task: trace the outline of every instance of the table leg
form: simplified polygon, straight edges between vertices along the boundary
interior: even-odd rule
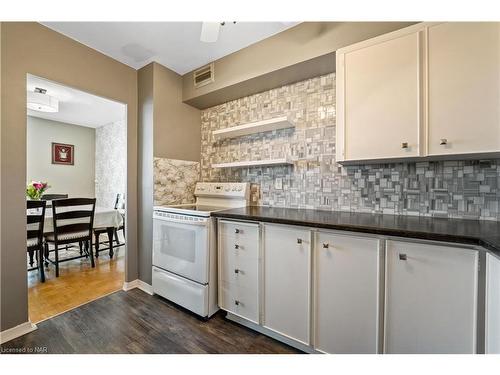
[[[113,243],[114,227],[107,227],[106,229],[108,237],[109,243],[109,254],[110,258],[113,258],[114,253],[113,248]]]

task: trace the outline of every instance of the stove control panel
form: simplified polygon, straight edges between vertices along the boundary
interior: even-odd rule
[[[213,197],[236,198],[245,198],[249,196],[250,190],[250,183],[229,183],[225,182],[221,183],[203,182],[198,182],[195,189],[195,197]]]

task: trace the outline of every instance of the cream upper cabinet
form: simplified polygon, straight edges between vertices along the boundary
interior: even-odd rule
[[[336,152],[337,160],[341,162],[370,160],[428,158],[450,155],[478,155],[488,153],[500,156],[500,23],[422,23],[337,50],[337,117]]]
[[[421,46],[424,35],[422,31],[409,28],[404,32],[395,32],[348,47],[337,51],[337,160],[362,160],[396,158],[419,156],[420,109],[421,93],[419,82],[422,55]]]
[[[443,23],[428,27],[428,155],[458,154],[491,152],[500,152],[500,23],[460,23]]]

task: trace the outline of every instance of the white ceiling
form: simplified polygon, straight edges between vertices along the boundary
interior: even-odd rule
[[[200,35],[202,22],[42,22],[46,26],[76,40],[113,58],[136,69],[140,68],[154,61],[159,63],[182,75],[204,65],[298,24],[298,22],[239,22],[235,24],[228,22],[221,28],[218,41],[214,43],[205,43],[200,41]]]
[[[96,128],[125,118],[126,114],[126,105],[75,89],[50,81],[34,76],[28,74],[27,83],[27,91],[33,91],[35,87],[46,89],[47,94],[59,99],[59,112],[55,113],[40,112],[27,109],[27,115],[67,123],[83,126]]]

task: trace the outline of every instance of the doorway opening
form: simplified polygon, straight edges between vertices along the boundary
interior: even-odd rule
[[[126,238],[125,234],[127,163],[127,108],[125,104],[104,98],[36,76],[27,74],[27,200],[39,200],[45,203],[42,242],[27,248],[28,305],[30,321],[36,323],[121,289],[125,278]],[[40,209],[35,212],[27,208],[27,215],[39,213]],[[28,233],[31,228],[28,219]]]

